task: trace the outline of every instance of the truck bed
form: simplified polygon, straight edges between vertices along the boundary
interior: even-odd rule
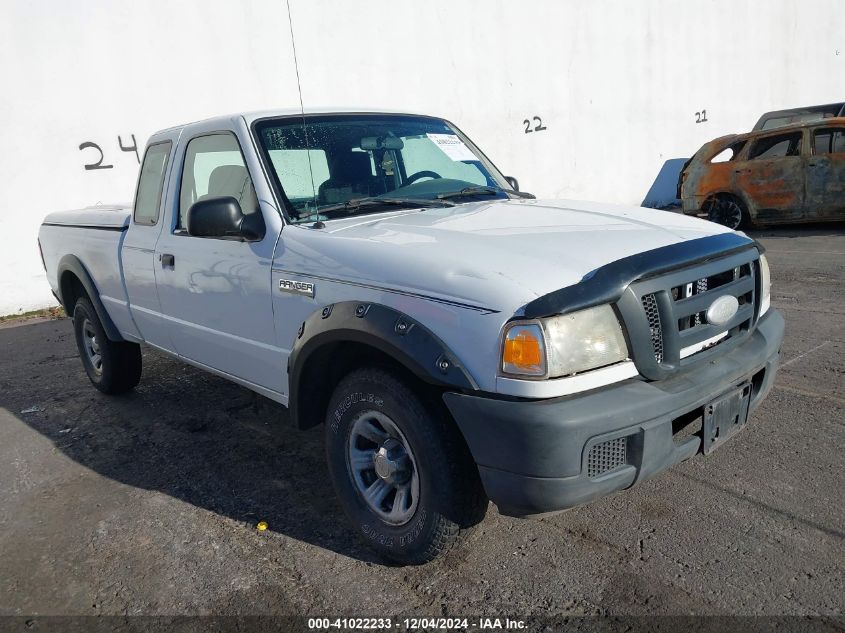
[[[128,225],[131,212],[131,204],[116,204],[112,205],[96,205],[74,210],[55,212],[46,216],[43,223],[47,225],[56,225],[78,227],[84,228],[89,227],[101,229],[106,228],[118,228],[125,229]]]
[[[129,312],[127,295],[122,276],[121,246],[128,228],[131,211],[131,205],[98,205],[80,209],[52,213],[46,217],[39,231],[39,239],[49,282],[54,294],[61,296],[60,288],[63,263],[75,258],[89,274],[104,305],[121,335],[130,340],[138,338],[138,334]],[[65,306],[71,311],[74,306]]]

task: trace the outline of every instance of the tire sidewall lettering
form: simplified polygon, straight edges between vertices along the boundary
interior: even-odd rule
[[[343,416],[356,404],[361,403],[367,403],[382,408],[384,403],[383,399],[372,393],[354,392],[346,396],[337,406],[332,414],[332,418],[331,428],[334,433],[338,433]]]
[[[390,548],[394,547],[394,538],[381,532],[377,528],[372,526],[368,523],[364,523],[360,525],[362,533],[369,539],[384,547]]]
[[[367,523],[361,523],[360,528],[365,537],[375,542],[384,547],[391,548],[397,547],[401,549],[412,545],[419,537],[426,527],[427,511],[422,507],[410,527],[401,528],[407,532],[398,536],[398,543],[395,539],[393,535],[388,534],[383,531],[382,526],[374,525]]]
[[[427,512],[425,508],[421,508],[415,521],[407,534],[402,535],[399,539],[399,548],[405,547],[415,542],[425,527],[425,523],[427,515]]]

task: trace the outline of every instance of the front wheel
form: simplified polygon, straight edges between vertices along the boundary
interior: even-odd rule
[[[142,369],[142,359],[139,345],[125,341],[119,342],[109,340],[93,306],[87,297],[80,297],[76,303],[73,314],[73,323],[78,350],[86,373],[94,386],[103,393],[112,394],[119,394],[133,389],[140,380]]]
[[[471,528],[482,520],[488,505],[477,471],[466,446],[454,425],[443,414],[437,415],[405,384],[384,370],[371,368],[353,371],[339,383],[329,404],[325,428],[327,459],[333,484],[344,510],[358,533],[369,546],[387,558],[403,564],[421,564],[445,553],[463,538]]]

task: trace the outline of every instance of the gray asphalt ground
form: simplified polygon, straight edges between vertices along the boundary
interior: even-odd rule
[[[841,615],[845,606],[845,326],[845,230],[815,227],[754,233],[768,249],[774,280],[773,303],[788,319],[783,364],[776,385],[745,430],[709,457],[699,456],[638,487],[569,512],[537,520],[516,520],[499,516],[494,507],[463,549],[425,567],[391,567],[374,558],[350,531],[332,492],[323,458],[322,428],[302,432],[289,427],[283,408],[232,384],[146,350],[143,382],[131,396],[103,397],[89,385],[76,353],[69,319],[3,326],[0,330],[0,615],[65,614],[279,614],[395,616],[446,615],[574,616],[584,614],[744,614]],[[264,533],[254,529],[260,519],[270,524]]]

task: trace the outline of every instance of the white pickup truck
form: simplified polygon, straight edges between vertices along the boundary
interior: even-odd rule
[[[337,494],[355,529],[380,553],[401,563],[421,563],[443,553],[484,516],[490,499],[504,515],[527,516],[562,510],[626,488],[700,452],[707,454],[742,427],[773,384],[784,330],[783,318],[771,307],[769,271],[761,246],[741,233],[679,214],[598,204],[540,200],[519,191],[457,127],[441,118],[385,112],[284,111],[223,117],[168,129],[153,135],[146,149],[133,206],[56,213],[46,217],[38,236],[50,285],[72,319],[84,368],[95,387],[112,395],[130,390],[141,380],[141,343],[233,381],[288,407],[292,422],[302,428],[324,423],[328,466]]]

